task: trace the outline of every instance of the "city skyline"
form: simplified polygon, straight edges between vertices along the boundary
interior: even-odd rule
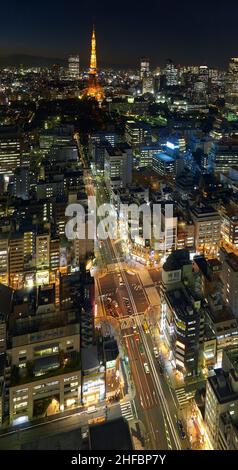
[[[32,461],[32,451],[51,450],[71,464],[93,464],[101,468],[106,464],[165,464],[179,451],[183,459],[201,455],[216,457],[238,449],[238,60],[236,17],[238,10],[233,1],[222,7],[213,1],[190,5],[187,0],[165,4],[160,0],[138,5],[134,0],[117,4],[92,0],[83,6],[74,0],[31,3],[22,0],[20,6],[13,0],[11,12],[3,5],[0,38],[0,450],[7,451],[8,465],[16,449],[24,461]],[[13,66],[3,66],[2,52],[8,53]]]
[[[116,13],[111,10],[110,3],[106,0],[98,6],[93,0],[88,7],[71,0],[66,7],[63,1],[46,3],[45,0],[30,8],[30,1],[26,0],[20,4],[13,2],[14,10],[14,17],[6,4],[2,5],[2,16],[4,20],[0,35],[0,64],[6,62],[6,56],[19,55],[34,56],[62,60],[72,53],[79,53],[81,64],[87,65],[89,53],[89,42],[92,22],[95,20],[97,30],[99,66],[111,65],[136,66],[141,55],[149,56],[153,65],[162,65],[167,58],[172,58],[176,63],[187,64],[201,63],[213,66],[225,67],[229,57],[236,56],[236,46],[238,35],[236,27],[236,15],[238,7],[233,1],[229,1],[230,7],[224,12],[221,6],[212,0],[207,4],[202,0],[199,5],[199,9],[190,9],[188,0],[184,0],[178,5],[173,0],[169,9],[161,2],[150,2],[149,7],[139,9],[134,1],[127,4],[122,0],[120,7]]]

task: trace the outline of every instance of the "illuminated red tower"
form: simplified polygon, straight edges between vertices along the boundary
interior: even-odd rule
[[[102,101],[104,98],[104,92],[101,86],[98,84],[97,79],[97,68],[96,47],[96,38],[95,29],[93,25],[92,37],[91,42],[91,53],[90,62],[89,73],[88,86],[85,91],[83,96],[93,97],[99,101]]]

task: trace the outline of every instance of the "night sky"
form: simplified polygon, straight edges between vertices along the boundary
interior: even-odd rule
[[[93,18],[96,24],[98,60],[100,64],[137,65],[139,57],[145,55],[150,57],[153,65],[162,65],[167,58],[171,58],[176,62],[182,64],[192,64],[201,63],[212,65],[225,66],[229,57],[238,55],[238,0],[137,0],[118,1],[100,0],[12,0],[7,2],[3,0],[1,4],[0,43],[0,55],[19,54],[25,54],[58,58],[63,58],[72,53],[79,53],[82,64],[87,64],[89,59],[89,44]]]

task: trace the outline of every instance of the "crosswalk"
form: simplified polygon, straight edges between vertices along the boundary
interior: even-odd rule
[[[122,416],[129,421],[134,419],[134,416],[131,403],[130,401],[125,401],[127,402],[120,403],[121,411]]]
[[[191,399],[194,398],[195,393],[194,391],[188,392],[186,392],[184,387],[183,387],[176,389],[175,392],[177,400],[178,400],[179,406],[184,407],[182,406],[186,406]]]

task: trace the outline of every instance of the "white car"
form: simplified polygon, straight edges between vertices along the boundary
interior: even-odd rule
[[[150,372],[148,365],[148,363],[144,363],[144,366],[146,374],[149,374]]]
[[[89,406],[87,410],[87,413],[90,414],[95,412],[96,410],[96,406],[92,405],[94,406]]]
[[[153,349],[155,357],[156,358],[160,357],[159,356],[158,350],[155,346]]]

